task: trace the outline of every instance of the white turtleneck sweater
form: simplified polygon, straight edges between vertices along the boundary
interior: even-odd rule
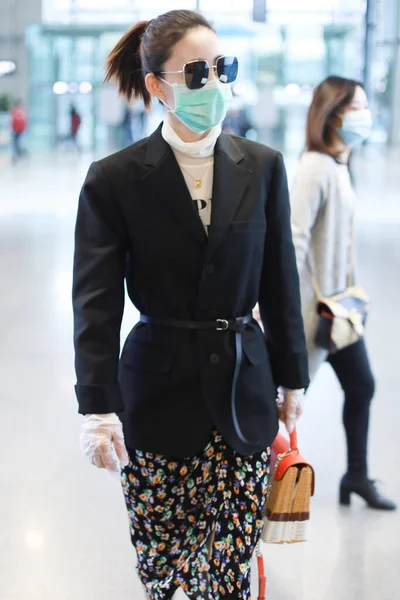
[[[214,150],[216,142],[221,132],[221,126],[217,126],[211,129],[204,139],[194,142],[184,142],[181,139],[170,125],[165,120],[162,129],[162,135],[164,139],[170,146],[180,167],[195,207],[203,224],[205,230],[207,234],[211,221],[213,178],[214,162]],[[196,181],[201,181],[201,187],[196,186]]]

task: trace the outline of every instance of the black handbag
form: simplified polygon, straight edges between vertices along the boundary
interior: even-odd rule
[[[328,297],[323,296],[313,271],[310,258],[307,262],[313,286],[318,300],[317,305],[317,311],[319,315],[319,320],[315,340],[316,345],[332,353],[336,352],[357,342],[364,336],[365,327],[370,305],[367,293],[359,286],[353,285],[354,257],[354,217],[353,217],[350,243],[348,277],[348,285],[345,291],[336,295]]]

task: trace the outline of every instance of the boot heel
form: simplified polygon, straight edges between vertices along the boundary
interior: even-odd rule
[[[351,500],[350,495],[351,497],[350,490],[349,490],[343,487],[341,487],[340,490],[340,497],[339,501],[341,505],[345,506],[349,506],[351,502]]]

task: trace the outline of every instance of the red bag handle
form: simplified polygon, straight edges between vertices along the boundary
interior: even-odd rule
[[[290,442],[281,434],[279,433],[272,446],[276,454],[284,454],[284,456],[280,462],[274,474],[276,480],[281,480],[287,471],[292,466],[308,465],[312,468],[309,462],[299,452],[297,440],[297,432],[296,427],[290,435]],[[314,495],[314,478],[313,476],[312,489],[312,495]]]
[[[294,452],[298,452],[297,432],[296,428],[296,426],[293,431],[290,435],[290,443],[291,451]]]

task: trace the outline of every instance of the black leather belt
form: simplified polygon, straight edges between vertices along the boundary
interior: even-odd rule
[[[245,444],[254,444],[258,442],[248,440],[242,433],[238,418],[236,404],[236,393],[237,387],[243,355],[242,344],[242,334],[244,326],[252,321],[252,313],[243,317],[228,320],[224,319],[217,319],[213,321],[191,321],[163,318],[159,318],[140,315],[140,321],[146,324],[195,330],[222,331],[226,331],[230,330],[235,332],[236,360],[232,384],[231,399],[231,408],[233,421],[236,433],[240,440]]]

